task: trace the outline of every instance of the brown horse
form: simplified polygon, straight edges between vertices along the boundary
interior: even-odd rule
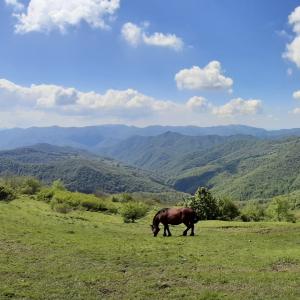
[[[199,219],[193,209],[189,208],[164,208],[157,212],[153,219],[153,224],[149,226],[151,226],[154,237],[156,237],[160,230],[159,225],[161,222],[164,226],[164,232],[163,236],[171,236],[171,231],[170,233],[169,225],[178,225],[183,223],[188,227],[184,230],[183,235],[186,236],[189,229],[191,229],[191,236],[194,236],[194,224],[198,222]]]

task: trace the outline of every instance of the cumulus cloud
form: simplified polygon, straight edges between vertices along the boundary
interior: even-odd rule
[[[132,23],[128,22],[129,23],[124,24],[121,31],[123,37],[130,45],[135,46],[136,46],[141,43],[142,39],[142,29],[136,25]]]
[[[207,90],[222,89],[226,89],[230,90],[233,85],[233,79],[224,76],[222,70],[220,61],[213,61],[203,68],[196,66],[191,67],[193,68],[180,70],[175,76],[175,79],[178,89],[183,90],[183,89],[192,90]]]
[[[58,85],[42,84],[34,84],[27,86],[20,85],[5,79],[0,79],[0,126],[14,126],[10,124],[29,126],[38,125],[46,126],[55,124],[68,126],[96,124],[102,123],[119,123],[147,125],[152,124],[196,124],[200,120],[215,123],[227,117],[243,116],[246,121],[246,115],[254,115],[260,111],[261,107],[261,100],[253,100],[233,99],[226,104],[221,106],[216,106],[205,98],[199,96],[195,96],[184,102],[178,102],[167,100],[161,100],[144,94],[134,89],[119,90],[109,89],[103,93],[99,93],[94,91],[84,92],[72,87],[66,87]]]
[[[298,6],[289,16],[289,23],[292,27],[293,31],[295,35],[292,41],[286,45],[286,50],[283,55],[283,57],[287,59],[296,64],[299,69],[300,67],[300,6]]]
[[[12,6],[15,11],[20,11],[24,9],[24,5],[20,2],[17,0],[5,0],[5,2],[8,6]]]
[[[186,106],[191,110],[197,111],[200,112],[204,112],[209,110],[212,106],[211,104],[206,98],[198,96],[194,96],[187,101]]]
[[[17,33],[42,32],[48,32],[55,29],[65,32],[68,27],[77,25],[83,22],[85,22],[94,28],[99,28],[104,29],[109,28],[108,21],[117,11],[120,5],[120,0],[63,0],[65,1],[57,0],[30,0],[28,4],[22,12],[13,14],[17,18],[17,22],[15,29]],[[21,4],[16,0],[5,0],[8,2],[19,4]]]
[[[139,26],[130,22],[124,24],[122,28],[121,33],[123,37],[129,44],[133,46],[137,46],[141,44],[151,45],[152,46],[169,48],[178,51],[182,50],[184,44],[181,38],[178,37],[174,34],[167,34],[156,32],[152,34],[148,34],[145,28],[149,26]]]
[[[228,116],[241,115],[254,115],[260,112],[262,108],[262,104],[261,100],[252,99],[246,100],[245,100],[241,98],[231,99],[227,104],[217,107],[213,107],[213,114],[218,115]]]
[[[84,93],[73,88],[66,88],[61,86],[41,84],[42,85],[32,85],[28,87],[21,86],[4,79],[0,79],[0,103],[2,108],[7,107],[7,108],[23,106],[41,110],[54,110],[61,113],[72,114],[94,114],[98,115],[109,114],[123,116],[123,117],[136,115],[138,118],[141,114],[143,115],[170,109],[176,105],[169,101],[158,100],[132,89],[122,90],[108,90],[103,94],[97,93],[92,91]]]

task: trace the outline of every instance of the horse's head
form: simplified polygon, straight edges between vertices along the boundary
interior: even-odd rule
[[[158,226],[150,225],[151,229],[153,233],[153,234],[155,238],[160,230],[160,228]]]

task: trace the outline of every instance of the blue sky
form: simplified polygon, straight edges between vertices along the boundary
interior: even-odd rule
[[[163,0],[80,0],[77,8],[70,1],[46,0],[0,0],[0,117],[0,127],[20,127],[58,125],[65,126],[78,126],[108,123],[122,123],[142,126],[152,124],[193,125],[206,126],[237,123],[268,128],[300,127],[300,76],[300,44],[297,39],[300,35],[300,7],[300,1],[290,0]]]

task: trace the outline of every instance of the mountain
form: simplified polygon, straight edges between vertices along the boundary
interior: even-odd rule
[[[172,189],[165,185],[151,173],[140,170],[136,168],[127,166],[113,160],[100,157],[86,151],[73,149],[69,147],[61,147],[45,144],[40,144],[28,147],[5,151],[0,151],[0,175],[28,175],[37,177],[48,184],[57,179],[61,179],[69,190],[75,190],[90,193],[97,191],[97,190],[109,193],[130,192],[142,191],[145,192],[158,192],[169,191]]]
[[[265,137],[269,135],[276,136],[277,134],[288,135],[290,131],[283,131],[279,133],[265,131],[267,130],[252,127],[237,125],[209,127],[183,126],[151,126],[142,128],[138,127],[121,125],[104,125],[100,126],[78,127],[71,127],[67,128],[63,127],[34,127],[26,129],[17,128],[11,129],[4,129],[0,130],[0,149],[4,150],[33,145],[40,143],[44,143],[61,146],[70,146],[76,148],[86,149],[90,151],[96,152],[104,147],[115,145],[120,142],[136,135],[143,136],[156,136],[170,131],[189,136],[195,136],[214,135],[227,136],[239,134]],[[300,136],[300,130],[295,130],[291,132]]]
[[[226,137],[214,136],[204,136],[192,137],[169,132],[155,137],[134,137],[121,142],[116,146],[104,149],[105,155],[110,156],[143,169],[150,170],[165,176],[168,184],[173,186],[177,190],[190,193],[194,193],[198,186],[207,186],[219,195],[227,195],[239,200],[266,198],[300,189],[300,138],[296,137],[271,139],[266,139],[242,135],[238,135]]]
[[[161,173],[170,173],[169,169],[181,159],[181,157],[191,152],[202,149],[206,149],[222,143],[226,140],[226,137],[218,136],[188,136],[172,132],[167,132],[160,135],[147,137],[137,136],[132,137],[113,146],[104,148],[100,150],[101,154],[147,170],[158,171]]]

